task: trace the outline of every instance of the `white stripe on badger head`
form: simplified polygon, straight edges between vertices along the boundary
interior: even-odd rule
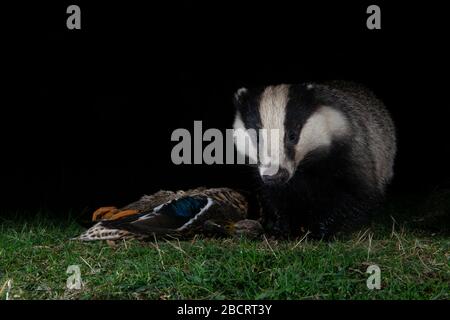
[[[259,154],[260,164],[259,171],[261,176],[266,175],[272,176],[276,174],[280,168],[280,143],[279,135],[280,129],[261,129],[259,133],[259,139],[260,143]]]
[[[295,161],[297,165],[301,162],[308,153],[320,147],[325,147],[330,146],[334,137],[341,137],[347,134],[350,128],[347,119],[343,113],[331,107],[324,106],[319,108],[316,112],[314,112],[306,122],[301,131],[299,141],[295,148],[296,153],[295,157]]]
[[[285,134],[284,125],[286,113],[286,108],[289,98],[289,85],[280,85],[276,86],[270,86],[265,89],[261,96],[259,110],[261,120],[262,128],[268,130],[268,137],[259,140],[260,162],[261,162],[260,171],[260,175],[272,175],[276,174],[280,166],[290,171],[292,165],[289,164],[286,158],[284,144],[284,136]],[[278,141],[274,141],[274,137],[275,135]]]
[[[257,164],[257,149],[255,144],[257,140],[257,132],[253,129],[247,129],[244,124],[242,120],[239,110],[236,115],[233,127],[234,131],[233,136],[237,151],[238,152],[237,161],[238,164],[245,164],[245,156],[249,157],[249,164]]]

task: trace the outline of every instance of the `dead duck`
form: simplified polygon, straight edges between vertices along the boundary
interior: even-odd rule
[[[94,212],[92,219],[98,222],[78,237],[74,239],[85,241],[102,240],[118,240],[124,238],[148,239],[157,236],[164,236],[191,237],[196,234],[203,234],[217,236],[243,236],[254,238],[262,234],[262,227],[258,221],[247,219],[248,211],[248,203],[245,196],[241,193],[229,188],[198,188],[185,191],[160,191],[152,195],[147,195],[135,202],[120,209],[113,207],[102,207]]]

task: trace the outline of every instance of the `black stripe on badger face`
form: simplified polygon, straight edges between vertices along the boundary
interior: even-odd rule
[[[286,114],[284,122],[285,132],[284,139],[284,143],[286,155],[291,161],[295,161],[296,147],[299,142],[301,131],[307,120],[310,117],[317,107],[314,95],[314,89],[312,85],[307,85],[301,84],[299,85],[291,85],[289,89],[289,99],[286,108]]]
[[[248,157],[251,164],[258,164],[257,147],[259,138],[257,134],[258,130],[262,128],[262,125],[259,110],[259,106],[261,94],[263,92],[264,88],[249,90],[245,88],[241,88],[235,93],[233,102],[236,108],[236,112],[233,127],[235,131],[234,136],[234,142],[239,153]],[[255,134],[254,135],[250,134],[248,130],[254,130]],[[248,146],[245,141],[250,141]]]
[[[239,118],[243,123],[245,129],[253,129],[258,130],[262,128],[261,120],[259,112],[259,106],[261,95],[263,91],[263,88],[255,89],[250,90],[246,88],[241,88],[235,93],[234,100],[234,104],[236,108],[236,118]]]

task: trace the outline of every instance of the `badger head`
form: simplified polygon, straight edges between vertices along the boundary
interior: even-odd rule
[[[336,138],[345,136],[349,131],[348,120],[342,112],[332,106],[321,103],[317,97],[315,85],[287,85],[286,84],[251,90],[242,87],[235,93],[234,100],[236,111],[234,124],[235,134],[235,144],[239,153],[248,156],[253,163],[257,165],[262,181],[266,184],[276,185],[288,182],[294,175],[297,169],[308,155],[317,150],[328,150]]]

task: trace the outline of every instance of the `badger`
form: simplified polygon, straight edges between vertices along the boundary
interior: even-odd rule
[[[349,82],[335,81],[326,83],[282,84],[249,89],[241,88],[234,95],[235,112],[234,131],[248,132],[250,128],[259,131],[263,129],[278,129],[277,143],[269,143],[270,139],[260,134],[250,140],[251,147],[260,150],[253,167],[257,178],[257,192],[262,208],[262,221],[266,232],[282,237],[297,235],[305,231],[318,238],[327,239],[339,232],[366,222],[384,198],[387,186],[393,177],[393,169],[396,152],[396,137],[394,123],[384,104],[369,90],[361,85]],[[237,151],[248,156],[249,149],[236,144]],[[266,170],[276,165],[277,170]]]

